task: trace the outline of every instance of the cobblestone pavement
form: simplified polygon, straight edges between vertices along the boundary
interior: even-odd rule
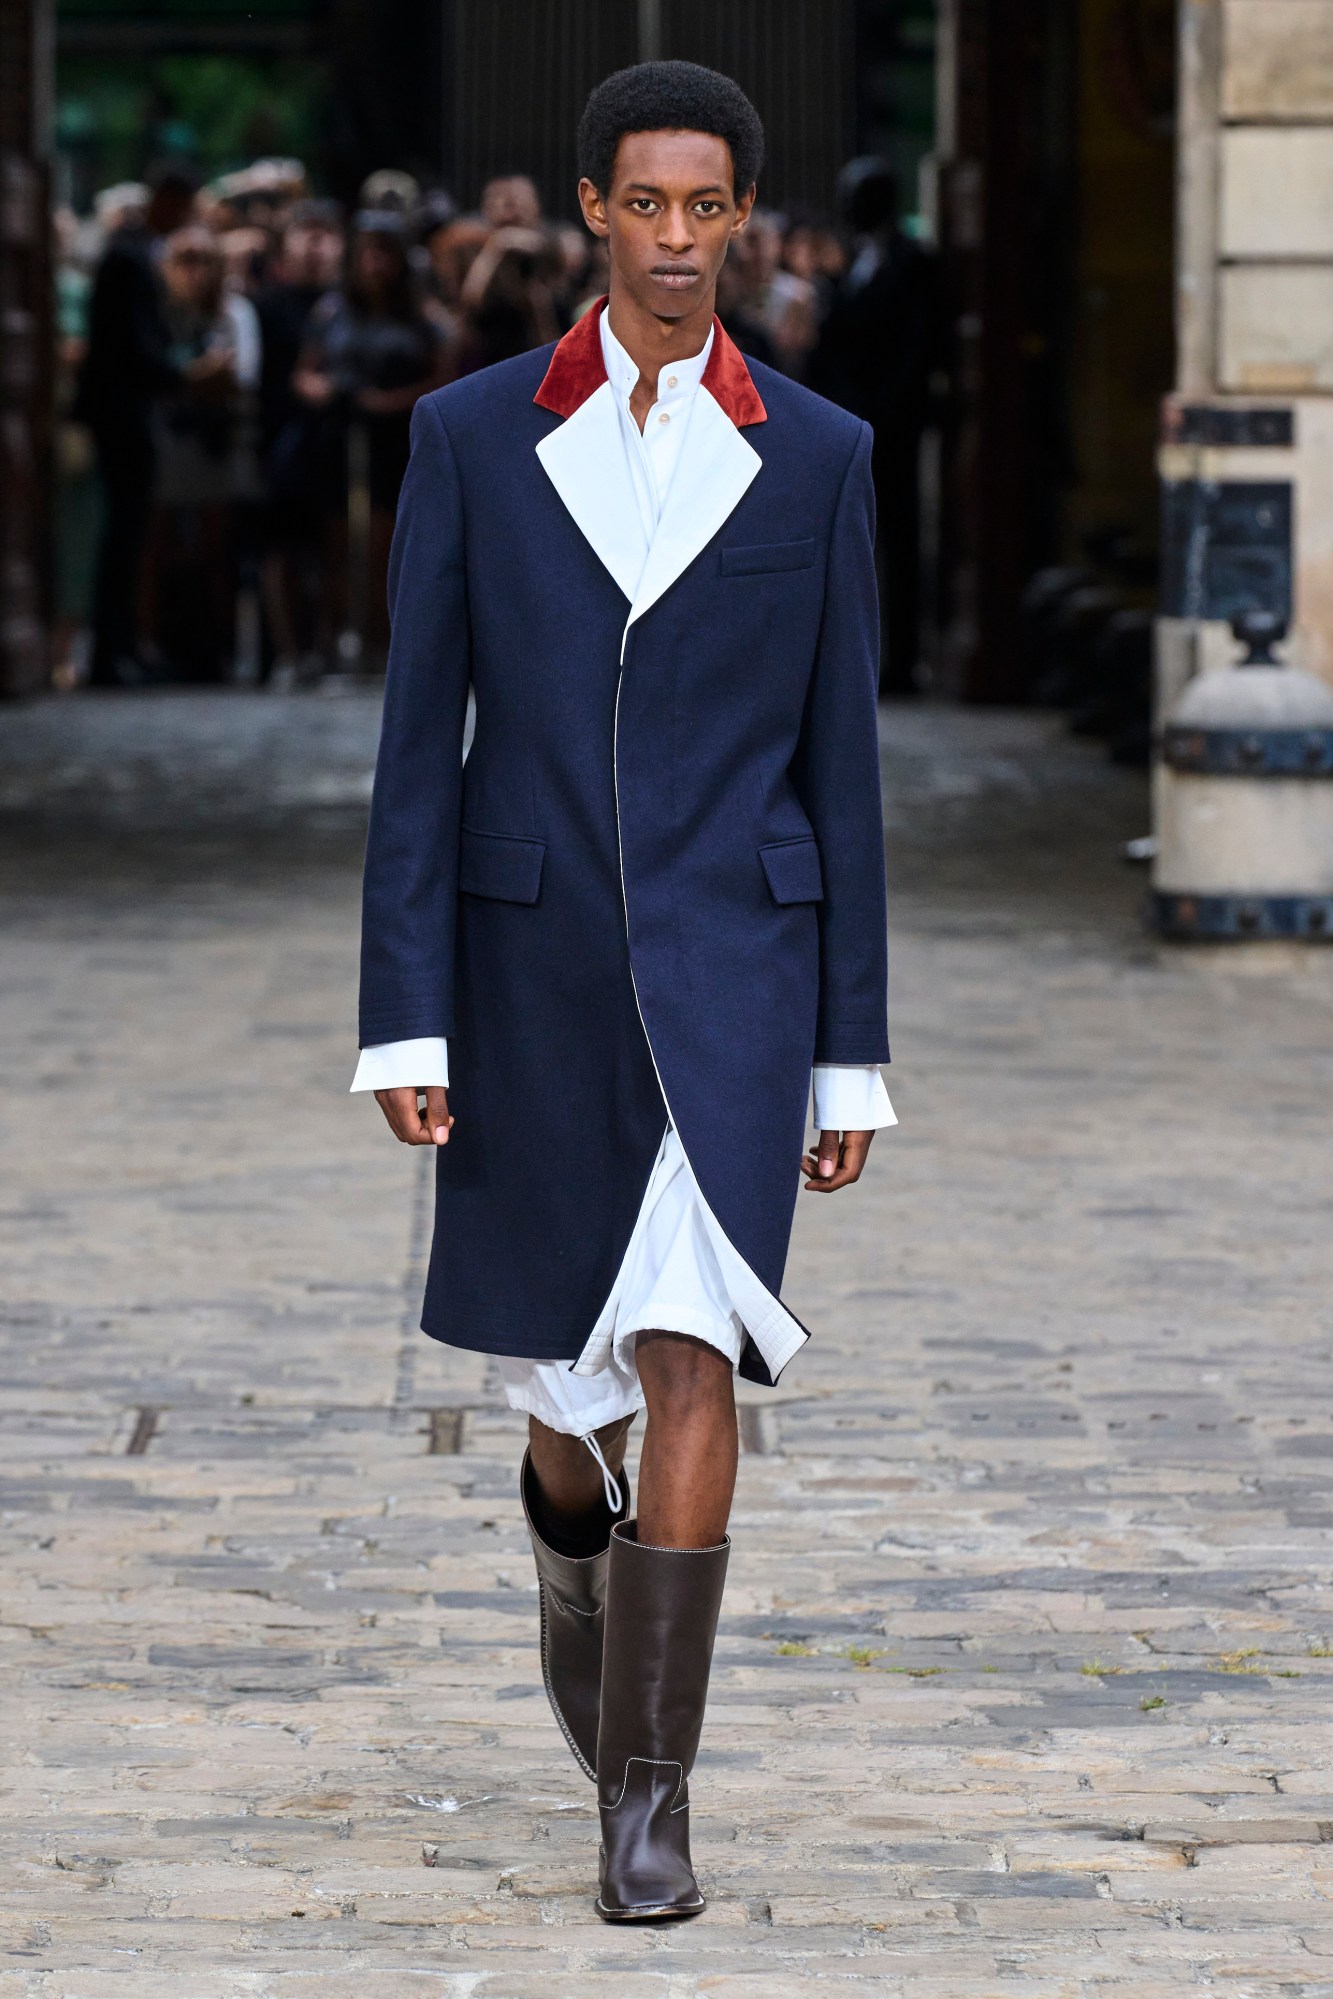
[[[596,1814],[540,1692],[532,1575],[513,1487],[520,1435],[480,1359],[436,1349],[413,1331],[425,1240],[423,1170],[350,1098],[356,866],[376,721],[373,699],[197,696],[49,702],[0,716],[0,1256],[3,1260],[3,1789],[0,1818],[3,1999],[688,1999],[1085,1999],[1333,1994],[1332,1604],[1325,1580],[1333,1406],[1329,1197],[1330,964],[1320,957],[1160,952],[1137,925],[1142,882],[1115,853],[1145,822],[1142,788],[1041,716],[894,710],[884,717],[895,946],[895,1101],[902,1119],[855,1193],[801,1203],[789,1291],[819,1336],[771,1395],[747,1391],[734,1558],[694,1804],[708,1915],[667,1930],[605,1930],[591,1914]]]

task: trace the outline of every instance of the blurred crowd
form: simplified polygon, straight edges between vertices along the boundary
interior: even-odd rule
[[[607,288],[605,249],[580,226],[546,216],[533,180],[517,172],[489,180],[474,213],[392,169],[370,175],[351,210],[312,195],[299,162],[269,159],[205,187],[179,162],[98,195],[91,217],[57,216],[60,407],[57,522],[58,678],[64,686],[134,687],[169,680],[312,684],[331,672],[378,670],[388,644],[385,587],[389,544],[416,398],[462,375],[559,337]],[[906,691],[918,654],[919,447],[942,357],[932,257],[897,225],[898,193],[882,163],[862,160],[843,173],[838,220],[757,209],[723,269],[718,312],[743,352],[814,386],[874,423],[886,606],[885,684]]]

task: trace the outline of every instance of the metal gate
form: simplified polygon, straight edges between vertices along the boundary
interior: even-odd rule
[[[658,56],[698,61],[733,76],[753,99],[767,128],[769,153],[760,191],[766,203],[830,205],[837,169],[852,148],[854,95],[852,9],[849,0],[731,0],[723,8],[709,0],[501,0],[455,0],[445,44],[446,176],[464,202],[473,202],[488,176],[509,170],[531,173],[552,213],[575,213],[575,128],[589,89],[605,75],[629,63]]]

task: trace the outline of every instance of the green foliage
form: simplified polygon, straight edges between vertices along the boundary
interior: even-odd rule
[[[327,80],[321,65],[296,56],[215,52],[129,56],[66,56],[60,63],[57,97],[57,140],[75,170],[76,193],[86,199],[99,186],[140,175],[154,158],[175,153],[192,159],[207,177],[242,166],[258,155],[278,154],[317,160],[327,104]]]

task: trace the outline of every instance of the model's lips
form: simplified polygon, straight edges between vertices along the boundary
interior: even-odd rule
[[[698,280],[700,273],[693,267],[682,265],[657,266],[650,272],[654,280],[671,288],[684,288]]]

